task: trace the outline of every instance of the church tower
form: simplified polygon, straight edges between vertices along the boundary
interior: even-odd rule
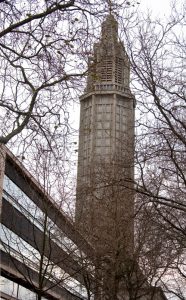
[[[110,257],[118,253],[129,255],[133,252],[133,240],[134,236],[133,221],[133,210],[134,202],[133,198],[134,160],[134,109],[135,99],[131,93],[129,84],[130,80],[130,63],[126,52],[123,43],[118,40],[118,24],[113,15],[110,14],[103,23],[100,40],[94,46],[93,56],[89,58],[89,70],[86,89],[84,94],[80,98],[80,120],[77,188],[76,213],[76,222],[79,229],[94,247],[100,256]]]

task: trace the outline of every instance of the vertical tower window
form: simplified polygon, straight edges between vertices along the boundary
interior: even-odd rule
[[[115,82],[119,84],[122,84],[123,82],[123,59],[116,57],[115,62]]]
[[[100,63],[99,67],[100,81],[109,82],[113,81],[112,80],[113,63],[113,61],[112,63],[113,58],[108,56],[109,57],[101,58],[103,59]]]

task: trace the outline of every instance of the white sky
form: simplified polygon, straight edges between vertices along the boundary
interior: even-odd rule
[[[162,17],[163,16],[169,13],[172,0],[139,0],[140,4],[139,6],[140,10],[145,11],[148,9],[150,9],[154,15],[158,15]]]

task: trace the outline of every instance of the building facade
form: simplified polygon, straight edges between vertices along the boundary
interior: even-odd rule
[[[1,261],[0,294],[2,299],[37,300],[39,295],[44,299],[49,299],[53,300],[60,299],[67,300],[87,299],[87,293],[92,296],[91,288],[87,286],[84,279],[92,266],[93,250],[90,246],[74,227],[72,222],[65,216],[61,209],[23,166],[6,147],[0,147],[1,171],[1,225],[1,238],[0,253]]]

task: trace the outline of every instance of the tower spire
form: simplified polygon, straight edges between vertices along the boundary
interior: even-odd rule
[[[113,5],[111,0],[108,0],[108,4],[109,12],[110,16],[112,13],[112,7]]]
[[[126,94],[130,94],[129,81],[130,65],[128,57],[123,44],[118,40],[118,23],[112,13],[112,5],[111,1],[108,1],[109,9],[110,13],[102,24],[101,32],[100,41],[94,45],[94,50],[93,55],[89,61],[89,72],[87,80],[87,84],[86,93],[101,90],[113,90],[121,92]]]
[[[118,23],[114,17],[112,13],[110,13],[106,18],[106,19],[102,24],[102,30],[101,39],[103,43],[107,43],[108,44],[112,42],[117,43],[118,41]]]

